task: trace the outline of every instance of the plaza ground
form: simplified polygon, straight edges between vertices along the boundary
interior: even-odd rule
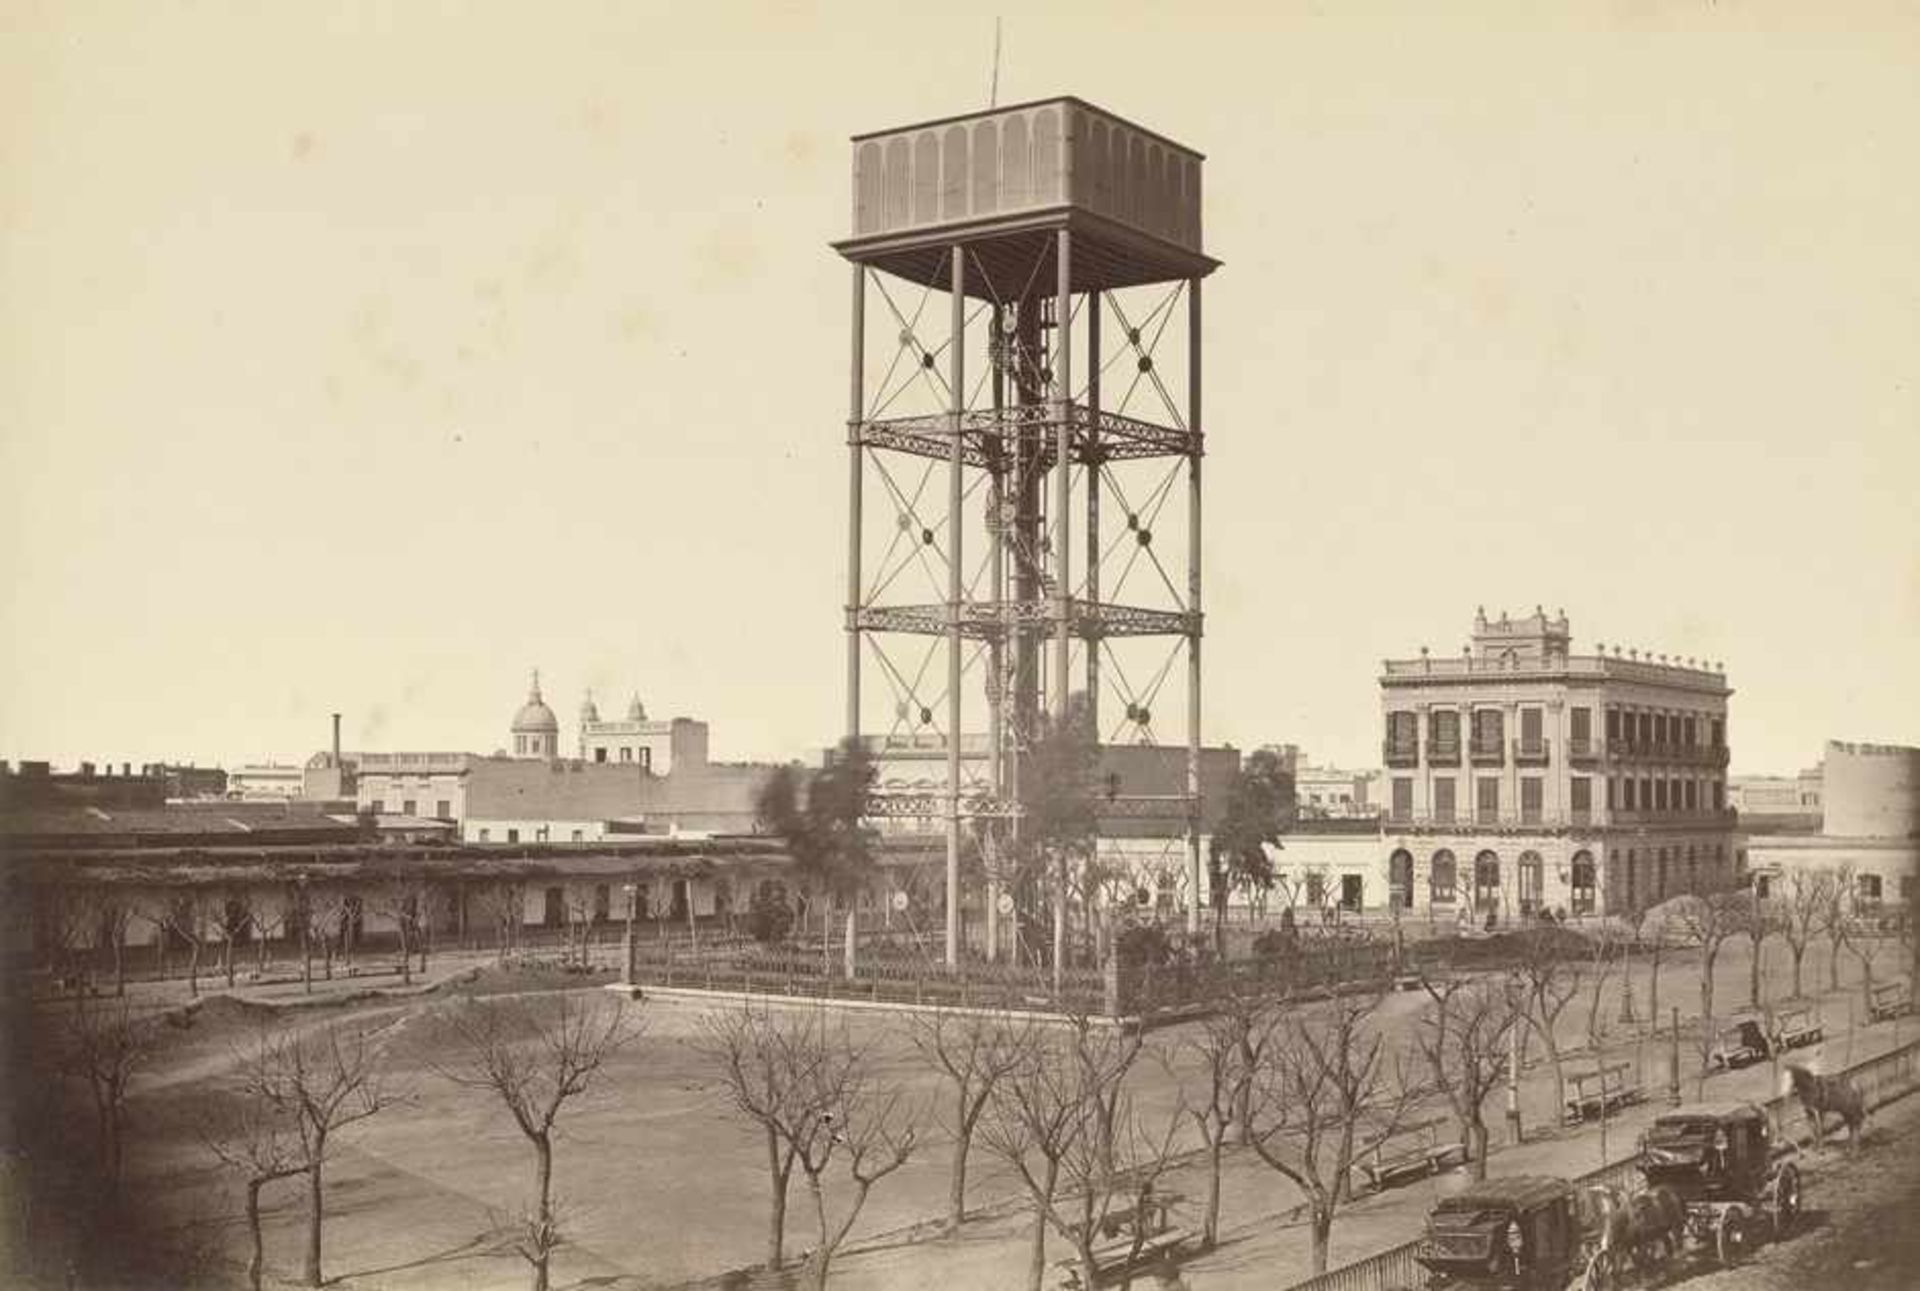
[[[571,1241],[555,1258],[555,1287],[669,1288],[756,1264],[764,1255],[768,1200],[763,1141],[731,1109],[709,1064],[692,1046],[708,1003],[656,998],[640,1006],[647,1034],[615,1060],[594,1092],[569,1109],[556,1150],[556,1184]],[[282,1013],[297,1026],[342,1019],[370,1029],[409,1102],[348,1133],[328,1174],[325,1265],[333,1286],[427,1289],[522,1284],[526,1268],[499,1238],[502,1225],[529,1193],[531,1150],[487,1094],[455,1087],[434,1074],[431,1016],[446,992],[432,991]],[[971,1160],[970,1201],[980,1215],[954,1237],[935,1236],[947,1199],[949,1149],[936,1133],[902,1170],[877,1188],[833,1274],[834,1287],[870,1289],[936,1282],[948,1291],[1024,1285],[1032,1220],[1007,1169],[978,1148]],[[196,1132],[207,1098],[258,1021],[303,995],[285,984],[208,1000],[195,1027],[177,1034],[132,1099],[131,1188],[165,1200],[179,1220],[217,1220],[236,1263],[244,1247],[236,1182],[213,1163]],[[1182,1268],[1194,1289],[1285,1286],[1308,1273],[1308,1243],[1296,1190],[1246,1151],[1230,1151],[1224,1168],[1221,1245]],[[1490,1171],[1576,1174],[1602,1163],[1597,1132],[1557,1127],[1550,1073],[1543,1062],[1529,1069],[1520,1094],[1528,1142],[1504,1146],[1498,1097],[1488,1107],[1496,1151]],[[1358,1200],[1339,1214],[1331,1245],[1335,1265],[1407,1239],[1435,1197],[1465,1177],[1452,1174]],[[1849,1014],[1859,1010],[1858,963],[1842,957],[1842,991],[1823,1000],[1828,1039],[1803,1054],[1825,1069],[1860,1060],[1920,1032],[1913,1019],[1849,1028]],[[1664,1098],[1667,1044],[1620,1022],[1617,978],[1601,996],[1608,1055],[1641,1067],[1654,1096],[1610,1126],[1608,1152],[1617,1159]],[[283,1278],[296,1273],[304,1228],[305,1196],[298,1182],[269,1191],[266,1239],[270,1271]],[[1177,1079],[1158,1063],[1142,1059],[1133,1078],[1135,1099],[1150,1123],[1162,1124],[1176,1109]],[[888,1075],[917,1097],[938,1098],[944,1087],[896,1036],[883,1044]],[[1662,968],[1661,998],[1687,1015],[1699,1010],[1697,957],[1680,953]],[[1764,1065],[1707,1080],[1706,1097],[1763,1098],[1775,1092],[1773,1072]],[[1718,966],[1716,1015],[1747,998],[1745,944],[1728,944]],[[1196,1225],[1204,1179],[1192,1163],[1175,1170],[1167,1187],[1188,1199],[1183,1219]],[[790,1256],[813,1244],[813,1220],[796,1185],[787,1223]],[[1381,1018],[1389,1025],[1411,1023],[1425,997],[1412,991],[1387,997]],[[1768,947],[1767,996],[1788,993],[1787,953],[1777,942]],[[490,972],[488,990],[549,989],[561,982]],[[1588,1025],[1584,995],[1562,1017],[1562,1039],[1573,1045]],[[886,1016],[848,1014],[848,1024],[862,1035],[898,1025]],[[1824,944],[1806,966],[1807,985],[1828,983]],[[441,956],[431,976],[442,981],[474,965]],[[1646,965],[1635,965],[1638,1015],[1645,1016]],[[582,994],[596,1009],[617,1007],[604,991]],[[1151,1036],[1156,1046],[1177,1043],[1181,1027]],[[1697,1052],[1682,1051],[1683,1071],[1693,1071]],[[1049,1261],[1069,1253],[1054,1237]]]

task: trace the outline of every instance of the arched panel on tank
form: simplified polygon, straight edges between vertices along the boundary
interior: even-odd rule
[[[883,229],[894,229],[907,225],[910,209],[910,146],[906,137],[896,137],[887,144],[884,186],[884,210]]]
[[[940,218],[938,205],[940,170],[940,148],[938,139],[930,130],[918,134],[914,144],[912,220],[915,224],[934,223]]]
[[[1153,231],[1168,239],[1173,239],[1179,199],[1177,190],[1178,164],[1170,151],[1162,149],[1159,153],[1156,169],[1156,191],[1159,195],[1159,203],[1156,213]]]
[[[954,125],[947,130],[942,146],[942,181],[941,200],[942,218],[948,220],[964,219],[968,214],[969,151],[967,130],[964,126]]]
[[[1123,214],[1129,222],[1137,225],[1141,223],[1145,197],[1146,179],[1143,152],[1143,142],[1138,135],[1129,134],[1127,141],[1127,206]]]
[[[1147,198],[1141,216],[1142,226],[1152,233],[1164,234],[1167,205],[1165,155],[1164,149],[1157,143],[1149,142],[1145,149],[1146,189]]]
[[[1028,122],[1022,114],[1014,113],[1006,119],[1002,135],[1002,163],[1001,204],[1003,209],[1015,209],[1028,205],[1030,201],[1029,166],[1029,137]]]
[[[1088,159],[1091,148],[1092,122],[1084,111],[1074,111],[1066,118],[1072,133],[1070,158],[1066,164],[1066,199],[1079,205],[1091,205],[1091,181],[1088,169]]]
[[[1110,158],[1111,130],[1104,120],[1096,118],[1090,124],[1088,148],[1079,160],[1080,175],[1088,193],[1091,208],[1100,214],[1111,214],[1113,209],[1113,179]]]
[[[973,131],[971,167],[972,181],[972,209],[975,214],[985,215],[995,212],[999,205],[999,130],[996,122],[987,121],[976,124]]]
[[[861,145],[858,151],[856,168],[855,225],[856,231],[862,233],[875,231],[882,227],[884,182],[883,169],[883,151],[877,143],[868,142]]]
[[[1034,115],[1033,126],[1034,174],[1032,201],[1037,205],[1054,204],[1062,200],[1061,115],[1056,109],[1041,109]]]

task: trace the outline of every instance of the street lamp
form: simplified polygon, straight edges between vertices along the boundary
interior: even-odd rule
[[[637,947],[635,931],[635,922],[637,906],[637,885],[631,881],[623,885],[626,900],[625,980],[629,987],[634,985],[637,975]]]

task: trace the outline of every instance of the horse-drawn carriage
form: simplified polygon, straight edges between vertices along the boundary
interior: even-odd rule
[[[1722,1264],[1738,1263],[1761,1241],[1783,1237],[1800,1213],[1801,1180],[1792,1145],[1775,1143],[1764,1111],[1746,1102],[1687,1105],[1661,1115],[1642,1137],[1639,1167],[1650,1193],[1664,1196],[1677,1206],[1679,1218],[1670,1236],[1671,1254],[1678,1254],[1685,1240],[1709,1248]]]
[[[1768,1060],[1774,1051],[1774,1040],[1769,1034],[1767,1015],[1758,1010],[1746,1010],[1735,1015],[1716,1034],[1709,1053],[1709,1067],[1716,1070],[1731,1070]]]
[[[1438,1202],[1429,1214],[1426,1232],[1414,1256],[1427,1273],[1427,1288],[1496,1288],[1502,1291],[1598,1291],[1604,1284],[1604,1269],[1596,1267],[1598,1248],[1581,1222],[1574,1186],[1562,1179],[1542,1176],[1514,1176],[1484,1180]]]

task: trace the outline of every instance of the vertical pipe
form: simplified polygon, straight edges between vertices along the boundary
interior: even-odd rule
[[[991,310],[988,356],[991,368],[991,393],[995,427],[988,440],[991,563],[989,596],[996,618],[989,648],[988,783],[993,800],[1004,803],[1008,797],[1003,779],[1002,751],[1005,738],[1006,648],[1004,629],[1006,522],[1004,476],[999,455],[1003,443],[1001,431],[1005,400],[1004,347],[1006,340],[1003,307],[996,303]],[[989,962],[997,961],[1000,941],[999,914],[998,848],[1005,840],[1003,821],[996,816],[987,823],[989,842],[986,902],[986,954]]]
[[[1052,707],[1056,731],[1064,734],[1068,705],[1070,649],[1070,475],[1072,434],[1071,233],[1064,227],[1057,232],[1057,283],[1055,297],[1055,337],[1054,368],[1056,432],[1054,495],[1052,526],[1055,583],[1054,608],[1056,617]],[[1057,860],[1053,922],[1053,984],[1056,1001],[1062,996],[1066,939],[1067,862],[1064,856]]]
[[[1091,605],[1097,605],[1101,599],[1100,572],[1101,543],[1100,518],[1102,471],[1099,431],[1101,404],[1101,294],[1097,289],[1088,292],[1087,313],[1087,349],[1089,373],[1086,490],[1086,550],[1084,555],[1086,596]],[[1085,643],[1087,718],[1096,739],[1101,728],[1099,719],[1100,673],[1100,637],[1089,634]]]
[[[1056,434],[1054,496],[1052,532],[1055,579],[1055,610],[1056,615],[1053,710],[1056,724],[1065,720],[1069,686],[1070,606],[1070,475],[1072,435],[1071,236],[1064,227],[1057,232],[1057,284],[1055,300],[1055,353],[1053,362],[1056,398]]]
[[[959,871],[961,832],[962,650],[963,460],[965,301],[965,262],[963,248],[957,243],[950,252],[951,335],[949,360],[952,409],[949,482],[948,677],[948,814],[946,870],[945,965],[957,968],[960,927]]]
[[[1192,441],[1189,456],[1189,554],[1188,597],[1191,620],[1188,641],[1188,754],[1187,765],[1189,884],[1193,896],[1189,903],[1188,930],[1193,936],[1199,933],[1199,905],[1201,874],[1200,841],[1200,777],[1202,568],[1201,564],[1203,423],[1202,418],[1202,325],[1201,278],[1192,279],[1189,286],[1189,433]]]
[[[861,594],[862,520],[862,455],[860,425],[864,416],[864,266],[856,262],[852,267],[849,430],[849,517],[846,617],[847,646],[846,657],[846,736],[856,739],[860,733],[860,662],[861,640],[858,623]]]

